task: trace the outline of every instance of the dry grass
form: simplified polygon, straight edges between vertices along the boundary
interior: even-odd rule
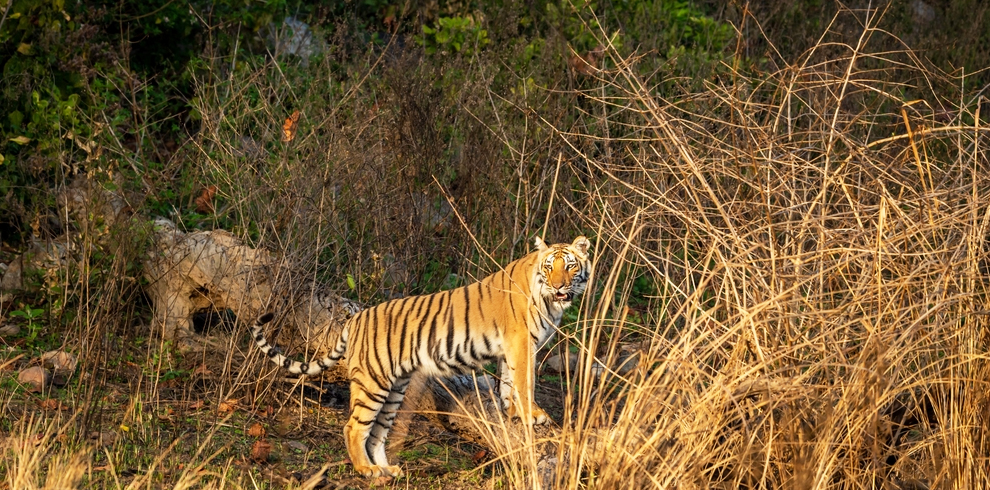
[[[492,94],[458,108],[478,117],[468,125],[487,148],[505,144],[509,156],[446,168],[470,174],[449,197],[471,230],[460,229],[430,177],[416,173],[447,153],[433,126],[410,124],[417,117],[457,120],[430,105],[445,100],[429,90],[429,72],[402,79],[403,59],[382,69],[384,55],[368,54],[366,70],[386,70],[381,86],[352,85],[292,87],[272,65],[239,77],[211,75],[202,84],[203,131],[180,152],[199,166],[192,176],[221,186],[220,223],[282,251],[316,282],[354,275],[360,299],[430,288],[493,270],[476,252],[467,231],[499,260],[521,253],[524,240],[549,224],[551,238],[565,239],[579,229],[592,233],[597,264],[594,293],[583,300],[579,320],[559,335],[564,346],[576,348],[582,360],[567,384],[564,413],[557,436],[519,445],[499,422],[484,425],[496,456],[488,485],[526,488],[978,488],[990,483],[987,338],[987,230],[990,225],[990,174],[978,95],[959,81],[931,71],[910,52],[873,52],[870,40],[883,35],[867,17],[859,39],[827,34],[807,55],[757,79],[732,71],[703,91],[663,101],[631,57],[606,48],[607,69],[582,82],[586,90],[564,94],[582,115],[572,126],[559,127],[557,114],[537,114],[554,139],[539,141],[480,108],[498,99],[509,113],[513,103]],[[93,450],[71,427],[140,422],[159,411],[157,377],[151,387],[132,381],[135,393],[151,393],[148,410],[137,394],[122,415],[106,415],[99,389],[84,390],[74,402],[82,420],[25,416],[4,393],[2,414],[23,414],[4,442],[0,462],[7,488],[72,488],[97,479],[109,488],[153,487],[151,476],[126,480],[93,476]],[[99,386],[115,374],[102,365],[121,340],[87,327],[113,316],[117,333],[135,313],[116,299],[132,292],[120,279],[66,293],[82,298],[68,342],[79,344],[87,386]],[[202,396],[217,401],[249,392],[251,400],[270,397],[271,381],[255,382],[260,366],[236,334]],[[203,445],[182,473],[167,480],[172,488],[256,488],[259,484]],[[306,105],[299,142],[280,145],[275,132],[286,114],[321,91],[328,92],[324,105]],[[593,357],[610,367],[631,342],[644,346],[634,370],[595,374]],[[150,342],[145,353],[161,373],[174,362]],[[179,445],[180,438],[149,432],[146,439]],[[546,451],[555,452],[556,468],[538,467]],[[114,445],[107,464],[126,456],[126,447]],[[251,87],[265,103],[249,105]],[[467,155],[486,150],[461,145]]]
[[[586,228],[598,231],[598,300],[587,302],[571,341],[585,357],[568,392],[569,406],[556,444],[560,466],[547,488],[978,488],[990,481],[988,453],[987,268],[986,236],[990,219],[990,171],[979,111],[981,96],[963,91],[963,82],[928,71],[910,52],[870,52],[870,38],[887,35],[872,28],[868,18],[861,37],[850,44],[822,42],[843,55],[826,59],[814,52],[761,80],[734,73],[732,83],[709,83],[709,90],[667,102],[652,95],[634,60],[610,52],[613,69],[599,73],[599,86],[584,93],[597,122],[587,132],[556,128],[572,150],[568,168],[579,181],[573,199],[561,201],[581,216]],[[619,339],[645,341],[649,349],[629,375],[591,376],[590,357],[615,358]],[[495,432],[490,443],[499,448],[515,488],[534,487],[542,478],[529,452],[504,446]],[[627,279],[639,273],[653,279],[646,289]]]

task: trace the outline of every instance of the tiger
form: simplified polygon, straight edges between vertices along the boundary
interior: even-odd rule
[[[302,362],[289,359],[265,339],[262,328],[273,319],[275,313],[267,313],[258,319],[252,329],[254,340],[261,351],[275,363],[292,373],[310,376],[321,373],[345,357],[350,386],[350,416],[344,428],[345,444],[354,469],[366,477],[402,477],[402,469],[386,461],[385,442],[413,374],[418,372],[433,377],[448,377],[481,369],[488,363],[498,362],[500,383],[499,398],[506,415],[532,425],[546,423],[550,417],[534,403],[535,359],[537,350],[550,340],[560,323],[563,314],[575,298],[586,290],[592,270],[589,254],[590,241],[583,235],[571,242],[547,246],[539,236],[534,240],[535,250],[476,283],[432,294],[395,299],[358,312],[346,322],[334,346],[326,356],[313,362]]]

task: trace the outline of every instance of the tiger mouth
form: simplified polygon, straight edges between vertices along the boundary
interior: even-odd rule
[[[559,302],[571,301],[571,297],[572,297],[570,293],[555,293],[554,295],[554,299]]]

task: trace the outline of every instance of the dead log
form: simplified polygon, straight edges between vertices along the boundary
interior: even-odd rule
[[[158,218],[155,222],[154,249],[149,251],[143,268],[148,282],[146,290],[154,305],[153,327],[161,332],[163,339],[174,341],[182,350],[194,350],[207,346],[209,341],[195,333],[192,326],[192,314],[206,309],[231,310],[241,322],[249,323],[267,311],[277,311],[282,324],[294,325],[311,355],[320,355],[326,351],[326,342],[342,328],[345,321],[361,309],[360,305],[334,293],[331,288],[311,285],[289,266],[276,260],[267,250],[251,248],[227,231],[219,230],[184,233],[168,220]]]

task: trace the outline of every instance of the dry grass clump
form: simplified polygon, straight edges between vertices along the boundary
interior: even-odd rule
[[[593,488],[976,488],[990,481],[987,338],[987,230],[990,223],[990,170],[978,95],[965,91],[964,81],[933,73],[909,52],[871,52],[870,40],[881,35],[867,18],[860,38],[847,45],[827,32],[818,46],[795,63],[757,80],[732,72],[733,81],[712,81],[704,92],[669,101],[656,97],[633,59],[609,51],[611,70],[598,72],[598,86],[584,93],[586,108],[596,121],[580,131],[556,128],[572,151],[563,170],[577,190],[559,201],[600,234],[596,245],[599,299],[584,302],[583,320],[569,341],[580,348],[582,359],[559,436],[545,442],[557,443],[559,468],[549,477],[537,469],[532,455],[493,436],[516,487]],[[598,378],[591,371],[592,354],[611,364],[623,342],[645,343],[636,369],[624,375],[613,370]]]

